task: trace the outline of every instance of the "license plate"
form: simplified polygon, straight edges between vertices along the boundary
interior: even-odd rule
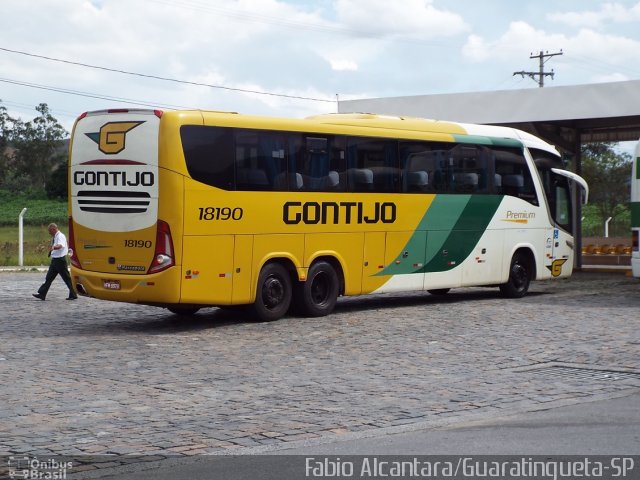
[[[105,289],[112,290],[120,290],[120,281],[118,280],[103,280],[103,286]]]

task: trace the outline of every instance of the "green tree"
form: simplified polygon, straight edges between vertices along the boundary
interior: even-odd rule
[[[0,186],[3,184],[8,175],[10,166],[9,151],[10,140],[12,131],[11,127],[15,120],[8,115],[6,107],[0,104]]]
[[[54,158],[54,169],[47,181],[45,186],[45,190],[48,198],[53,199],[66,199],[68,195],[68,182],[67,163],[67,159],[65,155],[59,155]]]
[[[16,177],[25,176],[30,179],[30,186],[36,190],[44,190],[48,179],[51,175],[54,167],[55,155],[62,144],[62,140],[67,136],[67,132],[51,114],[47,105],[43,103],[37,106],[36,110],[40,115],[28,122],[24,122],[18,119],[13,121],[12,143],[15,150]]]
[[[599,217],[601,226],[611,216],[614,220],[614,224],[624,222],[628,215],[627,205],[630,197],[630,188],[629,183],[632,163],[632,157],[627,153],[617,153],[610,143],[590,143],[583,146],[582,153],[582,174],[589,184],[589,203],[593,205]],[[629,226],[620,225],[621,230],[626,230]]]

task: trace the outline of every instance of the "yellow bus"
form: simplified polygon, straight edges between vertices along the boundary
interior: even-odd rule
[[[330,314],[339,296],[414,290],[441,294],[462,286],[497,286],[507,298],[526,295],[531,280],[570,276],[575,252],[572,184],[588,189],[583,179],[563,169],[557,149],[536,137],[514,129],[370,114],[331,114],[296,120],[204,111],[110,110],[85,113],[75,123],[70,147],[69,186],[72,277],[79,293],[101,299],[159,306],[181,314],[194,313],[202,307],[247,305],[255,318],[274,321],[289,312],[309,317]]]

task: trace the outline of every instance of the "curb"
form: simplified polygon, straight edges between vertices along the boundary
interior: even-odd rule
[[[0,266],[0,273],[5,272],[13,273],[18,272],[24,273],[37,272],[46,272],[49,267],[47,266],[21,266],[23,267],[17,266]]]
[[[582,265],[582,267],[575,269],[582,272],[593,273],[595,272],[600,273],[616,273],[627,274],[627,276],[631,276],[631,266],[613,265]]]

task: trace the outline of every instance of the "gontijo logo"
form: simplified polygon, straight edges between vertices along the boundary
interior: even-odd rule
[[[131,130],[145,122],[143,121],[123,121],[119,122],[110,122],[105,124],[101,127],[99,132],[89,133],[85,135],[98,144],[98,147],[101,152],[107,154],[115,154],[119,153],[125,149],[126,135]]]

